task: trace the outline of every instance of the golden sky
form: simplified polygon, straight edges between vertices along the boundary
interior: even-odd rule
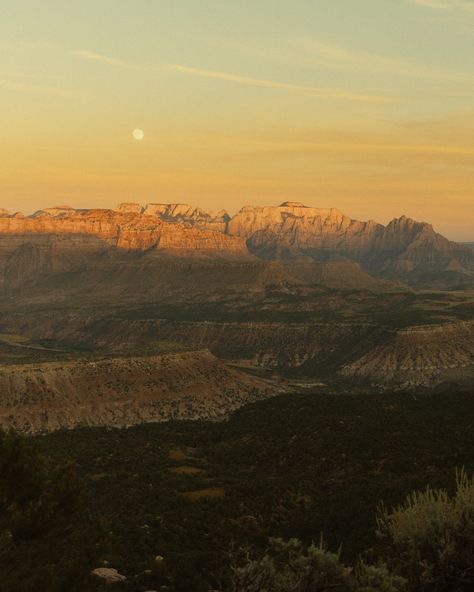
[[[64,204],[80,207],[112,207],[120,201],[157,202],[184,202],[232,212],[247,204],[277,204],[285,200],[297,200],[313,206],[336,207],[355,218],[385,221],[402,214],[433,223],[438,230],[456,240],[474,240],[474,0],[200,0],[2,0],[0,7],[0,207],[30,212],[41,207]],[[134,140],[133,129],[143,129],[144,140]]]

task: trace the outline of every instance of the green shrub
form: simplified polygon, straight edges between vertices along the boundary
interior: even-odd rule
[[[407,497],[405,503],[389,511],[381,507],[377,520],[377,534],[382,547],[382,551],[391,566],[407,577],[410,583],[410,589],[419,591],[444,592],[470,590],[474,590],[474,482],[463,470],[456,475],[456,492],[451,498],[446,491],[428,488],[423,492],[414,492]]]
[[[385,564],[373,565],[369,565],[361,561],[357,566],[354,572],[354,589],[358,592],[401,592],[406,590],[406,580],[399,576],[391,573]]]
[[[368,566],[361,562],[355,569],[346,568],[341,562],[339,555],[326,550],[322,542],[318,545],[313,544],[307,547],[301,541],[294,539],[287,541],[280,539],[270,539],[268,549],[260,559],[251,559],[247,553],[240,565],[232,567],[231,583],[228,589],[232,592],[322,592],[334,589],[344,592],[402,592],[405,588],[405,581],[401,578],[391,575],[385,566]]]

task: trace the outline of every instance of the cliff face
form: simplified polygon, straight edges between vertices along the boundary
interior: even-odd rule
[[[171,419],[222,419],[242,405],[276,394],[277,390],[267,382],[227,367],[206,350],[140,358],[112,358],[94,361],[71,361],[1,366],[0,371],[0,426],[30,433],[38,433],[81,426],[104,426],[125,427],[141,423],[167,421]]]
[[[142,253],[148,252],[179,257],[235,259],[251,258],[243,238],[229,236],[218,230],[201,228],[181,220],[167,221],[158,216],[146,215],[132,204],[128,204],[117,211],[107,210],[76,210],[65,207],[52,208],[40,211],[29,217],[6,214],[0,217],[0,285],[16,285],[52,274],[80,269],[85,265],[89,265],[101,254],[114,251]]]
[[[115,247],[120,249],[144,251],[150,249],[173,249],[197,251],[215,250],[218,254],[244,256],[248,254],[244,240],[232,236],[228,236],[218,230],[202,229],[197,226],[188,224],[184,220],[165,221],[165,217],[133,211],[129,203],[128,211],[96,210],[75,210],[68,208],[53,208],[38,212],[31,217],[9,216],[0,217],[0,236],[8,236],[8,243],[13,246],[27,242],[35,242],[38,236],[44,235],[59,236],[68,236],[70,240],[77,241],[79,248],[82,246],[84,236],[93,237],[105,247]]]
[[[386,227],[373,221],[362,222],[351,219],[335,209],[310,208],[294,202],[286,202],[278,207],[245,207],[229,221],[228,233],[247,238],[247,244],[252,252],[264,258],[279,258],[296,259],[304,257],[320,258],[326,256],[342,255],[358,261],[370,270],[388,274],[395,277],[413,273],[452,272],[474,277],[474,256],[469,248],[449,241],[434,231],[431,225],[414,221],[404,216],[389,223]]]
[[[450,285],[474,283],[474,252],[471,248],[451,242],[435,232],[429,224],[416,222],[406,217],[396,219],[384,226],[373,221],[363,222],[351,219],[335,209],[310,208],[296,202],[286,202],[277,207],[244,207],[232,219],[224,210],[214,213],[182,204],[149,204],[143,207],[134,203],[120,204],[116,210],[77,210],[64,206],[41,210],[29,217],[0,210],[0,265],[13,268],[18,261],[38,261],[38,269],[61,267],[77,259],[81,261],[81,255],[113,249],[130,252],[153,252],[187,257],[250,258],[250,253],[262,259],[308,261],[344,258],[360,263],[369,272],[420,283],[447,281]],[[48,258],[56,260],[47,264]]]
[[[147,204],[142,213],[149,216],[158,217],[165,221],[175,222],[179,221],[203,229],[210,230],[214,230],[225,233],[227,228],[227,224],[230,218],[226,211],[222,210],[216,213],[212,212],[207,212],[199,208],[195,208],[186,204]]]
[[[346,216],[336,209],[328,209],[310,208],[294,202],[286,202],[278,207],[245,207],[229,221],[228,233],[248,238],[251,246],[257,253],[259,248],[273,244],[279,244],[305,251],[313,252],[318,250],[358,254],[365,252],[370,249],[377,232],[384,228],[374,222],[361,222],[353,220]]]

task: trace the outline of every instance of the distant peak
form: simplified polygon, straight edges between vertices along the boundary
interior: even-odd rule
[[[143,209],[141,205],[139,203],[131,202],[122,202],[117,206],[116,210],[117,212],[128,213],[142,213]]]
[[[293,207],[302,208],[306,208],[309,206],[307,206],[301,202],[291,201],[285,201],[278,207]]]
[[[39,217],[43,216],[56,217],[67,215],[75,212],[75,209],[68,205],[60,205],[46,208],[39,210],[32,215],[32,217]]]

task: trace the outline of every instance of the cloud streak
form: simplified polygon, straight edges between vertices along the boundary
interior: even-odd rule
[[[260,87],[293,92],[321,99],[353,101],[379,103],[393,102],[399,100],[392,97],[364,94],[352,93],[341,89],[323,88],[309,86],[256,78],[219,71],[210,70],[185,66],[183,65],[175,64],[163,66],[163,69],[169,72],[175,72],[191,76],[219,80],[249,86]]]
[[[325,43],[309,38],[299,38],[294,42],[298,48],[306,54],[313,55],[320,59],[325,67],[345,69],[356,69],[380,73],[391,76],[396,75],[438,80],[455,80],[474,81],[474,76],[460,72],[447,72],[421,66],[411,62],[395,57],[380,55],[370,52],[352,50],[339,45]]]
[[[137,65],[127,61],[118,59],[101,54],[96,53],[82,49],[74,50],[71,52],[73,56],[77,57],[83,60],[94,62],[106,65],[120,68],[135,69],[145,69],[143,66]]]
[[[277,81],[266,79],[262,79],[225,72],[192,67],[179,64],[170,64],[162,66],[148,66],[134,63],[82,49],[71,51],[74,56],[84,60],[118,68],[129,69],[151,72],[163,71],[174,72],[190,76],[219,80],[236,84],[287,91],[317,98],[322,99],[378,103],[386,103],[400,100],[393,97],[349,92],[338,88],[323,88]]]

